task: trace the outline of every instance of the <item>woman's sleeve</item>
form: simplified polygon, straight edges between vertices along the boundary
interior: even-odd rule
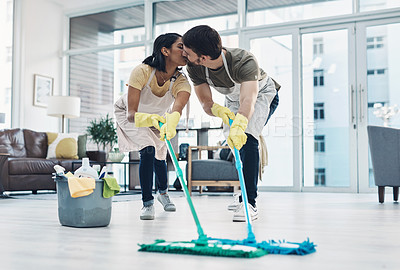
[[[188,92],[190,95],[191,91],[191,87],[186,77],[187,76],[182,75],[181,74],[175,82],[172,89],[172,93],[175,98],[179,92],[184,91]]]
[[[141,91],[147,82],[149,75],[148,77],[148,72],[146,66],[146,65],[141,64],[133,69],[130,75],[128,86],[134,87],[135,88]]]

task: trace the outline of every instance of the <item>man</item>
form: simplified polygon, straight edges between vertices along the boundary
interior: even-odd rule
[[[259,67],[256,59],[250,52],[237,48],[232,49],[222,47],[221,39],[217,31],[206,25],[200,25],[189,30],[183,35],[184,50],[183,55],[188,59],[188,73],[194,84],[196,94],[205,112],[210,115],[222,118],[224,125],[224,132],[227,136],[227,142],[231,148],[235,147],[240,151],[247,194],[251,219],[254,220],[258,218],[258,214],[256,205],[258,172],[259,168],[259,145],[258,140],[265,125],[278,104],[279,99],[277,93],[280,86]],[[213,102],[210,86],[226,96],[225,107]],[[242,202],[234,211],[233,221],[246,221]],[[229,128],[229,119],[234,121]]]

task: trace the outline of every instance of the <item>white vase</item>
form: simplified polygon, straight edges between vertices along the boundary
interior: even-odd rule
[[[124,159],[125,155],[125,153],[121,152],[109,152],[108,155],[108,159],[113,162],[120,162]]]

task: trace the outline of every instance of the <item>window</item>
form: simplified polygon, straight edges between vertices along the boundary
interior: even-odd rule
[[[314,103],[314,120],[323,119],[324,119],[324,103]]]
[[[12,48],[13,47],[9,46],[7,47],[6,48],[6,62],[11,62],[12,60]]]
[[[323,42],[323,38],[314,38],[313,43],[313,53],[315,57],[315,55],[319,55],[323,54],[323,50],[324,46]]]
[[[314,86],[324,86],[324,71],[322,70],[314,70]]]
[[[326,181],[325,168],[315,168],[315,178],[314,182],[315,186],[324,186],[326,185]]]
[[[382,36],[378,36],[376,37],[368,37],[367,40],[367,49],[382,48],[383,48],[384,44],[384,37]]]
[[[9,128],[11,127],[11,119],[12,89],[12,79],[13,61],[12,63],[13,55],[13,10],[14,0],[0,0],[0,21],[2,24],[0,27],[1,36],[0,43],[0,68],[1,72],[0,87],[0,115],[3,117],[0,121],[0,129]]]
[[[132,68],[142,62],[145,54],[144,40],[144,4],[95,14],[70,18],[70,51],[82,48],[94,48],[91,52],[78,53],[72,54],[69,58],[69,95],[81,96],[81,117],[69,120],[69,132],[84,132],[89,121],[98,118],[107,114],[113,115],[113,105],[115,101],[121,95],[127,91],[125,83],[129,78]],[[133,42],[138,42],[128,48],[118,49],[112,46],[124,43],[130,43]],[[97,49],[100,46],[107,46],[109,47]]]
[[[328,1],[314,0],[295,0],[275,1],[247,0],[247,11],[248,9],[247,23],[249,26],[253,26],[277,23],[289,22],[299,20],[304,20],[308,19],[321,18],[338,15],[351,14],[352,10],[352,1],[348,0],[332,0]],[[226,2],[224,1],[214,1],[217,2]]]
[[[7,1],[6,8],[7,9],[6,12],[7,12],[6,16],[6,20],[7,22],[11,22],[13,18],[13,1]]]
[[[385,74],[385,70],[387,69],[384,68],[382,69],[371,69],[367,70],[367,75],[381,75]]]
[[[381,104],[381,106],[385,106],[386,102],[368,102],[368,108],[374,108],[375,104]]]
[[[314,138],[314,152],[325,152],[325,136],[323,135],[315,135]]]

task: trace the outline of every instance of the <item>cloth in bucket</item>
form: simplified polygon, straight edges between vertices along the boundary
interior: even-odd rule
[[[113,177],[108,176],[103,178],[104,182],[103,191],[103,197],[105,198],[109,198],[119,193],[120,191],[120,187],[115,178]]]
[[[94,191],[95,187],[95,180],[94,178],[84,177],[77,177],[71,176],[73,177],[68,177],[68,185],[71,197],[74,198],[86,196],[90,195]]]

